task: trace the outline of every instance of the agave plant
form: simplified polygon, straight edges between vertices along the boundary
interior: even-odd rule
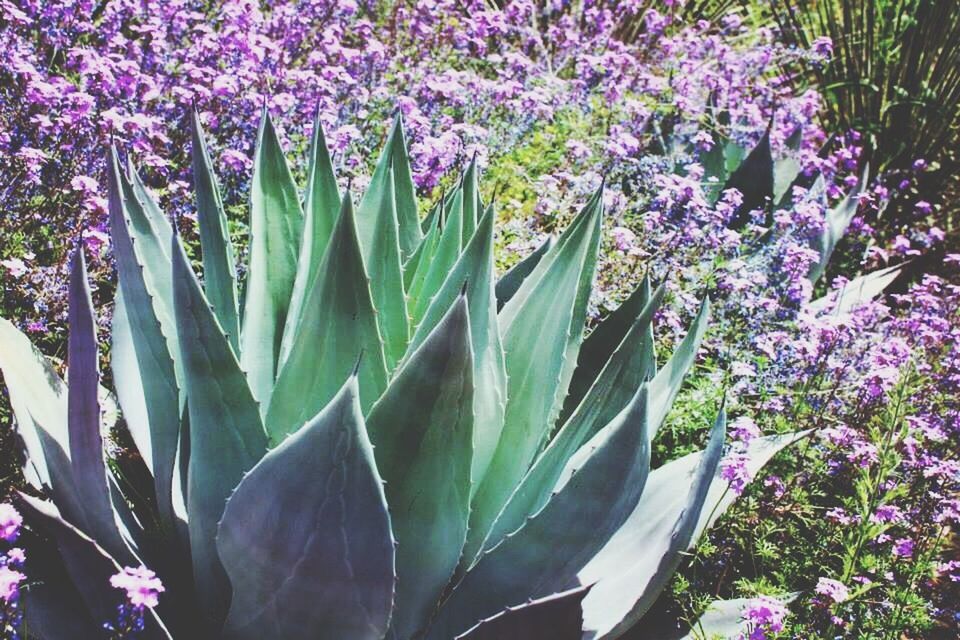
[[[725,419],[721,410],[704,450],[651,470],[650,445],[690,369],[709,320],[707,300],[671,357],[658,368],[651,324],[665,292],[645,282],[585,338],[587,309],[602,227],[602,186],[561,235],[498,278],[494,274],[494,208],[481,203],[476,163],[469,164],[458,185],[421,221],[400,119],[395,122],[368,187],[355,209],[350,192],[341,195],[320,125],[315,124],[302,199],[266,111],[258,135],[250,197],[250,243],[244,295],[238,295],[238,278],[221,199],[197,115],[193,116],[193,160],[203,279],[198,278],[177,233],[130,165],[125,169],[112,149],[108,176],[112,245],[118,273],[110,356],[117,398],[99,386],[96,324],[81,245],[72,260],[67,383],[12,323],[0,319],[0,361],[27,454],[24,474],[53,501],[22,495],[29,522],[53,544],[46,573],[23,590],[29,632],[44,638],[95,638],[118,602],[106,579],[122,565],[146,563],[161,575],[168,590],[146,621],[146,637],[294,639],[613,638],[628,630],[650,608],[688,549],[733,499],[716,471],[723,451]],[[102,435],[120,413],[153,479],[153,497],[137,497],[105,455]],[[791,439],[756,439],[749,452],[755,470]]]

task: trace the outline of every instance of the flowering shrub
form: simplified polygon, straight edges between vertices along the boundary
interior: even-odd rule
[[[10,640],[18,640],[22,621],[22,613],[19,607],[20,586],[26,575],[22,572],[26,559],[23,549],[13,547],[0,557],[0,637]],[[9,503],[0,503],[0,537],[8,543],[14,543],[19,536],[23,520],[19,512]]]

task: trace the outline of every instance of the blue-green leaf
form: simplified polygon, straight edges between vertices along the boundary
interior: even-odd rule
[[[708,447],[698,454],[694,465],[685,467],[667,465],[652,473],[641,499],[620,529],[579,573],[580,583],[595,585],[584,601],[584,628],[587,638],[616,637],[628,629],[648,610],[674,573],[696,533],[698,522],[705,507],[709,490],[722,456],[726,422],[725,413],[722,409],[711,431]]]
[[[277,443],[286,435],[295,431],[319,412],[335,394],[354,366],[359,353],[364,353],[359,372],[361,406],[366,412],[387,386],[387,373],[381,340],[355,225],[353,208],[350,196],[345,194],[341,210],[315,281],[310,287],[300,326],[289,355],[281,370],[265,421],[272,440]]]
[[[411,343],[411,351],[424,341],[464,289],[468,300],[474,360],[474,377],[476,389],[474,396],[474,451],[471,476],[473,480],[472,491],[476,490],[494,454],[503,427],[506,380],[503,351],[495,310],[493,253],[495,212],[490,205],[469,243],[432,301]]]
[[[397,578],[396,611],[391,622],[391,638],[410,638],[426,623],[458,562],[467,531],[471,479],[472,436],[474,427],[473,404],[474,385],[469,312],[465,296],[459,296],[431,333],[412,353],[399,369],[382,397],[372,407],[367,420],[371,440],[375,448],[377,466],[386,484],[386,495],[397,544]]]
[[[280,368],[286,360],[295,335],[299,327],[304,303],[309,293],[309,286],[314,282],[331,235],[341,206],[341,199],[329,152],[320,120],[318,111],[314,120],[309,159],[306,194],[304,204],[304,229],[296,276],[285,328],[280,357]]]
[[[495,546],[482,554],[443,604],[432,625],[428,639],[439,640],[462,633],[480,620],[501,611],[505,607],[561,591],[576,581],[577,574],[617,531],[640,500],[650,468],[647,385],[643,385],[627,407],[577,452],[564,469],[554,488],[554,494],[545,505]]]
[[[328,405],[304,426],[268,453],[241,481],[227,503],[217,538],[217,546],[234,592],[226,627],[227,636],[239,640],[273,638],[315,640],[380,639],[386,632],[393,603],[394,581],[394,544],[385,497],[360,410],[358,380],[353,374]]]
[[[490,618],[484,620],[464,634],[457,636],[456,640],[581,640],[582,610],[581,603],[589,590],[590,586],[580,586],[569,590],[531,601],[515,607],[510,607]]]
[[[562,425],[581,402],[627,334],[632,328],[650,300],[651,290],[649,279],[645,276],[639,286],[586,337],[578,355],[577,363],[559,421]],[[644,361],[638,364],[649,378],[656,373],[652,315],[643,332],[635,335],[633,339],[643,344],[637,346],[644,352]]]
[[[396,191],[394,184],[394,172],[392,166],[387,166],[385,171],[376,173],[357,210],[357,228],[378,323],[383,341],[388,371],[392,371],[406,350],[409,334],[409,330],[398,234]]]
[[[411,319],[411,326],[418,327],[433,299],[459,258],[462,246],[463,210],[462,191],[458,190],[451,201],[442,221],[441,234],[431,261],[420,262],[425,271],[422,281],[415,283],[410,293],[410,302],[408,307]],[[415,281],[420,279],[418,274]]]
[[[268,405],[278,371],[281,343],[297,271],[297,262],[300,249],[303,220],[297,188],[282,150],[272,119],[264,108],[258,135],[250,193],[250,254],[241,331],[241,364],[248,375],[254,396],[264,412]]]
[[[186,382],[189,417],[189,448],[187,500],[189,534],[194,576],[198,594],[212,623],[222,620],[229,602],[230,592],[225,573],[216,553],[215,536],[225,501],[247,471],[262,458],[267,448],[267,439],[256,402],[235,354],[201,289],[176,234],[172,241],[174,289],[177,301],[176,312],[177,327]]]
[[[503,308],[498,319],[504,347],[507,378],[507,389],[504,425],[497,448],[474,499],[471,516],[471,527],[464,557],[467,562],[478,552],[497,515],[544,445],[559,412],[574,369],[586,319],[586,308],[597,258],[603,208],[601,188],[523,283],[518,291]]]
[[[532,253],[521,260],[499,278],[497,282],[495,291],[499,310],[513,297],[525,279],[534,269],[542,257],[550,250],[554,243],[554,236],[548,236]]]
[[[164,525],[171,528],[175,519],[172,506],[173,467],[177,448],[181,404],[179,350],[173,311],[173,294],[170,269],[169,247],[160,246],[165,231],[152,222],[157,212],[148,215],[134,188],[120,171],[116,150],[112,148],[108,169],[108,196],[112,241],[117,268],[119,289],[123,292],[121,305],[124,313],[114,320],[114,330],[120,333],[113,341],[128,348],[113,356],[115,373],[137,377],[129,381],[117,379],[121,408],[139,420],[147,419],[158,512]]]
[[[859,182],[845,197],[839,204],[826,212],[823,230],[813,243],[813,247],[819,254],[819,259],[811,266],[807,277],[811,282],[816,283],[826,270],[835,247],[843,237],[858,209],[861,195],[866,187],[869,174],[869,167],[865,167]]]
[[[743,199],[741,204],[728,222],[728,226],[735,229],[740,228],[747,224],[750,212],[756,209],[764,209],[773,196],[774,182],[774,170],[770,144],[770,131],[769,127],[755,147],[754,147],[736,170],[732,172],[722,190],[731,189],[736,189],[742,194]]]
[[[218,319],[228,336],[235,352],[239,354],[239,334],[240,330],[235,258],[228,231],[227,222],[218,184],[204,136],[198,113],[194,108],[192,115],[192,165],[197,203],[197,216],[202,255],[205,292],[213,307]]]
[[[639,388],[652,374],[650,354],[653,344],[646,339],[651,327],[653,315],[659,307],[664,291],[662,284],[649,300],[648,304],[634,321],[629,331],[621,340],[584,398],[525,476],[499,515],[483,547],[490,548],[506,535],[520,527],[528,515],[537,511],[547,502],[566,464],[579,448],[610,422],[631,400]],[[647,428],[654,433],[659,427],[659,423],[650,423]],[[662,412],[656,414],[662,419]]]
[[[73,255],[69,288],[68,381],[68,418],[69,442],[72,476],[79,502],[82,508],[82,522],[75,523],[115,557],[125,562],[133,560],[133,555],[121,536],[111,502],[104,448],[100,431],[99,372],[95,316],[87,276],[82,244],[78,243]]]

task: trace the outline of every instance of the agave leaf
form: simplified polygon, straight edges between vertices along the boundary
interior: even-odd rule
[[[650,350],[652,346],[645,338],[650,329],[653,315],[659,307],[664,291],[662,284],[643,310],[595,380],[585,398],[536,461],[509,499],[484,544],[484,548],[490,548],[508,534],[521,526],[528,515],[541,509],[548,500],[567,463],[577,450],[598,431],[610,422],[631,400],[638,389],[650,377]],[[660,424],[648,424],[648,429],[655,432]],[[663,412],[658,410],[657,414],[662,420]]]
[[[464,213],[461,245],[466,247],[476,228],[482,213],[479,196],[478,171],[475,153],[462,178],[463,202]]]
[[[388,147],[391,151],[395,188],[396,213],[399,226],[399,242],[402,260],[408,259],[413,253],[423,238],[419,221],[418,206],[403,126],[401,113],[397,111],[388,142]]]
[[[582,613],[581,602],[589,590],[590,586],[581,586],[514,607],[510,607],[490,618],[484,620],[462,635],[457,636],[456,640],[537,640],[541,639],[560,640],[580,640],[581,636]]]
[[[235,353],[239,353],[239,333],[240,329],[235,259],[228,231],[227,220],[213,166],[206,143],[198,112],[194,108],[191,119],[192,153],[192,165],[197,202],[197,216],[202,255],[205,292],[213,307],[218,319],[228,336]]]
[[[554,236],[549,236],[529,255],[524,258],[500,277],[496,284],[496,295],[498,307],[498,312],[510,300],[520,287],[524,280],[534,269],[542,258],[552,247],[554,243]]]
[[[386,495],[397,545],[396,562],[397,579],[396,611],[391,622],[391,637],[410,639],[427,620],[458,562],[466,534],[469,512],[474,421],[473,408],[474,387],[469,312],[466,296],[461,294],[429,335],[401,366],[382,397],[372,407],[367,420],[371,440],[375,448],[378,469],[386,484]]]
[[[748,446],[734,445],[733,452],[743,452],[745,458],[744,467],[748,475],[752,478],[778,453],[783,449],[810,435],[811,430],[768,436],[752,440]],[[688,548],[692,549],[703,535],[719,517],[725,513],[736,500],[736,494],[729,490],[729,484],[718,472],[711,482],[706,501],[707,508],[702,510]]]
[[[497,515],[541,449],[559,412],[576,360],[586,316],[586,308],[599,245],[602,211],[602,196],[599,190],[553,248],[545,256],[500,313],[498,319],[504,347],[507,376],[507,387],[504,425],[497,448],[474,499],[471,516],[471,527],[463,559],[468,563],[476,556]]]
[[[82,509],[82,522],[75,523],[115,557],[126,562],[132,561],[133,555],[121,536],[112,506],[100,427],[99,378],[96,321],[87,276],[82,244],[78,243],[73,255],[69,288],[68,381],[68,423],[71,472],[76,494]]]
[[[822,311],[830,307],[834,313],[840,314],[849,312],[859,305],[875,298],[897,279],[907,262],[877,270],[850,280],[839,292],[834,291],[810,303],[809,308],[814,311]]]
[[[634,292],[600,323],[585,339],[578,355],[577,364],[559,420],[560,424],[564,423],[579,405],[627,334],[632,328],[650,300],[651,290],[649,279],[645,276]],[[642,342],[645,360],[639,364],[647,377],[652,377],[656,372],[656,360],[653,341],[653,328],[651,315],[644,331],[633,338]]]
[[[708,447],[697,455],[694,465],[678,468],[667,465],[651,473],[646,489],[638,504],[620,529],[579,573],[581,583],[595,585],[584,601],[584,638],[614,638],[626,631],[647,611],[675,571],[695,534],[711,483],[717,471],[722,453],[725,434],[725,413],[722,409],[711,431]],[[687,492],[677,491],[677,487],[690,487]]]
[[[309,287],[315,280],[341,206],[341,198],[318,110],[314,120],[309,157],[306,194],[304,204],[304,230],[293,291],[286,323],[280,358],[280,369],[287,358],[292,342],[299,328],[304,304],[309,292]]]
[[[442,205],[444,201],[444,197],[441,198],[431,209],[428,214],[420,223],[422,233],[425,237],[430,228],[434,226],[435,222],[438,222],[440,217],[442,216]]]
[[[360,409],[358,378],[353,374],[323,411],[270,452],[246,475],[228,501],[217,537],[217,547],[233,588],[233,599],[226,625],[227,635],[238,640],[271,638],[308,639],[383,638],[393,604],[394,581],[394,544],[385,497]]]
[[[258,134],[250,192],[250,254],[241,331],[241,365],[248,374],[253,394],[264,412],[268,405],[278,371],[281,343],[295,280],[302,233],[303,217],[296,186],[283,152],[272,120],[264,106]]]
[[[383,341],[388,371],[392,371],[406,350],[409,334],[408,320],[398,239],[398,227],[394,180],[394,172],[389,165],[385,171],[376,173],[357,210],[357,229],[374,304],[377,319]]]
[[[272,441],[279,442],[284,436],[297,430],[329,402],[355,365],[358,353],[363,353],[359,374],[361,405],[366,413],[387,386],[387,374],[384,353],[355,225],[353,208],[350,195],[346,193],[342,203],[342,208],[314,283],[310,286],[300,329],[278,379],[265,422]]]
[[[425,271],[422,282],[415,282],[416,292],[412,291],[409,309],[411,317],[411,326],[417,327],[420,323],[435,296],[460,256],[463,221],[463,204],[462,190],[458,190],[451,202],[444,218],[440,237],[432,260],[421,263]],[[418,274],[413,280],[420,280]]]
[[[654,438],[658,429],[669,411],[687,373],[694,364],[698,350],[708,326],[710,314],[710,306],[709,299],[705,298],[686,335],[662,369],[651,379],[651,397],[655,399],[651,404],[651,423],[654,427],[649,435]]]
[[[743,196],[742,203],[727,224],[732,228],[737,229],[743,227],[749,220],[749,214],[752,210],[765,208],[768,199],[773,197],[774,181],[774,173],[773,162],[770,145],[770,126],[758,143],[750,152],[737,169],[731,173],[722,190],[733,188],[737,189]]]
[[[503,427],[506,378],[503,351],[495,310],[493,253],[495,212],[490,205],[469,243],[434,298],[411,343],[410,352],[424,342],[464,289],[468,300],[472,340],[475,388],[473,409],[475,420],[473,435],[472,490],[476,489],[492,458]]]
[[[61,576],[59,580],[37,580],[36,569],[31,565],[31,580],[21,587],[20,594],[24,616],[25,626],[29,631],[29,638],[41,638],[45,640],[74,640],[78,638],[95,638],[102,633],[102,623],[95,622],[86,610],[81,595],[73,586],[67,576]]]
[[[789,154],[774,160],[773,202],[780,203],[787,195],[800,174],[801,166],[796,153],[800,148],[802,141],[802,127],[797,126],[785,142],[785,147]]]
[[[143,432],[142,421],[146,420],[149,431],[151,465],[161,521],[170,528],[173,524],[172,493],[173,466],[177,447],[181,401],[179,382],[182,378],[176,329],[173,317],[173,297],[168,249],[161,248],[159,242],[163,232],[157,230],[119,168],[116,150],[112,148],[108,171],[108,196],[112,239],[122,297],[122,316],[114,321],[114,330],[120,331],[113,341],[124,348],[113,357],[121,408],[134,418],[134,428]],[[137,379],[120,380],[120,374]]]
[[[441,203],[437,202],[428,218],[430,224],[426,229],[424,238],[412,257],[404,266],[404,285],[408,300],[408,307],[412,306],[411,302],[419,298],[419,293],[422,289],[425,278],[439,242],[441,233],[439,224]]]
[[[715,203],[721,195],[723,186],[726,182],[730,174],[727,168],[725,139],[716,131],[712,131],[712,142],[710,148],[699,152],[698,159],[704,170],[704,180],[702,187],[706,200],[711,204]]]
[[[244,475],[266,452],[267,440],[256,402],[239,363],[190,266],[178,238],[172,238],[174,289],[177,301],[176,310],[177,327],[188,393],[189,427],[189,449],[187,503],[189,534],[194,576],[198,594],[212,622],[218,622],[226,612],[230,594],[225,573],[216,553],[215,536],[225,501]]]
[[[479,558],[443,604],[432,625],[428,638],[439,639],[452,637],[505,607],[561,591],[576,581],[577,574],[627,519],[640,498],[650,469],[647,385],[640,388],[627,407],[575,454],[564,470],[549,501],[516,530]]]
[[[127,162],[127,173],[129,192],[138,205],[156,236],[155,246],[164,252],[167,250],[173,230],[171,223],[164,214],[156,198],[143,182],[137,168],[128,155]]]
[[[109,578],[120,570],[120,565],[94,541],[63,519],[55,507],[47,502],[19,492],[19,503],[25,513],[25,518],[48,532],[57,545],[63,564],[92,619],[96,621],[107,621],[115,619],[117,607],[123,600],[123,594],[110,585]],[[143,637],[156,640],[172,638],[152,608],[145,611],[145,626]]]
[[[46,357],[12,323],[0,317],[0,365],[17,425],[17,430],[23,441],[27,455],[25,474],[39,489],[49,486],[59,507],[72,522],[83,524],[83,509],[74,483],[69,455],[70,450],[68,425],[67,388]]]
[[[845,233],[857,211],[860,201],[860,196],[866,188],[870,169],[866,166],[858,183],[837,206],[827,211],[823,230],[813,243],[813,248],[819,252],[819,259],[811,267],[807,277],[812,283],[816,283],[826,270],[831,256],[836,246]]]

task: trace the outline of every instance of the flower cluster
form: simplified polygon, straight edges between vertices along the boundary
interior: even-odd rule
[[[17,640],[20,636],[22,613],[19,607],[20,586],[26,576],[22,571],[27,557],[22,548],[13,547],[0,557],[0,637],[12,640]],[[0,503],[0,537],[10,544],[18,539],[23,521],[22,517],[13,505],[6,503]]]
[[[161,581],[152,570],[142,567],[125,567],[110,578],[110,584],[115,588],[125,590],[126,601],[117,607],[117,618],[113,621],[104,624],[104,628],[110,635],[110,639],[132,638],[144,629],[146,609],[152,609],[159,604],[159,596],[165,589]]]

